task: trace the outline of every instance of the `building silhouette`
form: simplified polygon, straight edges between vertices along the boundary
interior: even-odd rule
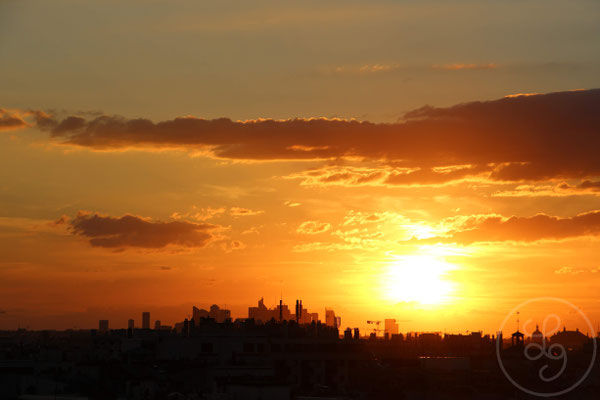
[[[333,309],[326,309],[325,314],[325,316],[326,326],[336,328],[338,327],[338,321],[340,324],[341,322],[341,317],[339,321],[338,320],[338,318],[337,318]]]
[[[194,306],[192,310],[192,319],[196,325],[200,324],[202,318],[203,319],[210,318],[214,320],[219,323],[222,323],[231,319],[231,311],[227,309],[221,309],[218,305],[214,304],[210,308],[210,310],[200,309]]]
[[[396,319],[385,319],[385,334],[390,338],[399,333],[399,326],[396,322]]]
[[[109,329],[108,320],[99,320],[98,330],[34,331],[0,331],[0,399],[53,398],[126,399],[139,400],[162,399],[267,399],[271,400],[312,399],[502,399],[511,397],[515,389],[498,368],[496,337],[477,332],[462,334],[443,334],[439,332],[410,332],[405,335],[398,333],[395,320],[386,320],[386,334],[383,338],[374,334],[361,338],[358,328],[348,328],[339,336],[339,318],[333,310],[327,309],[326,322],[297,323],[308,315],[299,300],[296,313],[284,313],[284,303],[270,310],[261,301],[252,313],[272,317],[265,322],[250,318],[229,319],[230,314],[216,305],[209,310],[193,309],[196,318],[186,318],[177,323],[174,329],[156,322],[153,329],[133,329],[133,320],[128,320],[128,329]],[[551,337],[552,343],[562,343],[569,351],[569,367],[577,371],[587,368],[592,350],[592,339],[578,331],[569,331],[565,328]],[[572,397],[579,400],[597,399],[600,382],[597,376],[591,376]],[[537,370],[524,364],[517,371],[520,381],[529,383],[538,377]],[[516,348],[503,351],[506,362],[519,366],[523,349]],[[517,328],[513,340],[513,345],[521,345],[524,336]],[[502,334],[498,331],[498,342],[503,343]]]
[[[545,340],[544,335],[539,329],[539,325],[536,324],[536,330],[532,333],[531,338],[531,342],[539,344],[543,344]]]
[[[98,329],[99,333],[107,333],[109,329],[109,321],[107,320],[99,320],[99,327]]]
[[[142,315],[142,329],[150,329],[150,312],[143,312]]]
[[[291,313],[287,305],[283,304],[283,302],[281,299],[279,304],[276,308],[272,309],[267,308],[264,304],[264,300],[262,297],[258,302],[257,307],[248,307],[248,318],[253,319],[260,322],[265,323],[271,320],[282,321],[288,321],[294,319],[295,321],[295,316]]]
[[[248,307],[248,318],[261,323],[265,323],[273,320],[281,322],[286,321],[295,321],[301,324],[307,324],[319,322],[318,313],[312,313],[307,309],[303,307],[301,300],[297,300],[294,313],[291,313],[289,308],[281,299],[277,307],[271,309],[265,306],[263,297],[258,302],[257,307]]]
[[[525,335],[518,330],[512,334],[511,337],[511,346],[514,347],[523,347],[524,345],[524,339]]]
[[[566,330],[564,326],[562,331],[557,332],[550,337],[550,342],[553,344],[557,343],[562,345],[565,349],[570,350],[578,350],[582,348],[590,339],[590,338],[582,333],[577,329],[573,331]]]
[[[135,329],[134,323],[134,319],[129,319],[128,322],[128,329],[132,329],[131,330]]]

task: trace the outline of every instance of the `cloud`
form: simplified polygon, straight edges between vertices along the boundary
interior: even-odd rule
[[[96,213],[79,212],[77,216],[69,222],[71,231],[74,234],[88,239],[90,244],[95,247],[112,248],[138,248],[157,249],[172,245],[187,247],[204,247],[214,238],[210,231],[218,227],[212,224],[177,221],[165,222],[148,220],[137,216],[125,215],[120,217],[102,216]]]
[[[240,207],[231,207],[230,210],[230,215],[233,216],[251,216],[258,215],[264,213],[264,211],[260,210],[253,210]]]
[[[314,221],[304,221],[297,229],[297,233],[313,235],[323,233],[327,231],[331,228],[331,224],[322,222]]]
[[[128,119],[116,116],[83,117],[74,115],[60,119],[43,115],[37,116],[37,126],[46,131],[61,144],[85,147],[96,150],[151,149],[179,148],[203,153],[218,158],[252,160],[323,160],[356,159],[377,161],[384,165],[421,171],[414,176],[401,175],[391,180],[437,181],[441,178],[486,174],[487,179],[498,181],[539,181],[551,179],[585,179],[600,176],[600,158],[596,156],[600,143],[600,89],[593,89],[514,97],[466,103],[444,108],[426,106],[405,114],[404,122],[385,124],[363,121],[319,118],[278,120],[266,119],[235,121],[225,118],[210,120],[192,117],[182,117],[155,123],[147,119]],[[467,164],[469,168],[442,175],[434,169]]]
[[[336,230],[330,234],[339,240],[335,241],[303,243],[294,246],[292,251],[297,252],[324,251],[349,250],[371,251],[380,250],[394,245],[393,241],[388,241],[384,240],[384,233],[376,231],[372,232],[365,228],[361,229],[354,229],[347,231]]]
[[[171,214],[171,218],[177,220],[185,219],[199,221],[207,221],[207,220],[223,216],[228,210],[224,207],[210,207],[202,208],[193,206],[189,212],[183,213],[175,212]],[[261,210],[255,210],[239,207],[231,207],[229,210],[229,215],[234,217],[259,215],[265,212]]]
[[[554,271],[555,274],[564,275],[577,275],[582,273],[586,271],[582,270],[575,270],[570,267],[562,267],[559,269]]]
[[[453,64],[433,65],[432,68],[434,69],[438,69],[454,71],[461,70],[489,70],[497,68],[496,64],[492,63],[478,64],[473,64],[455,63]]]
[[[525,185],[519,185],[513,189],[499,191],[492,194],[492,197],[560,197],[572,195],[575,193],[568,193],[561,189],[559,185],[531,185],[527,184]]]
[[[465,245],[481,242],[500,242],[504,241],[525,242],[533,242],[543,240],[560,240],[588,236],[600,236],[600,210],[596,210],[570,217],[562,217],[539,214],[529,217],[521,217],[513,216],[509,218],[495,215],[485,216],[475,216],[464,218],[458,218],[453,221],[449,221],[451,226],[453,222],[455,227],[445,235],[425,239],[408,241],[425,244],[438,243],[453,243]]]
[[[17,129],[26,128],[27,124],[24,119],[24,117],[21,113],[16,111],[12,111],[0,108],[0,131],[17,130]]]
[[[222,207],[216,208],[211,207],[201,208],[194,206],[193,205],[191,211],[183,214],[175,212],[171,215],[171,218],[178,220],[185,218],[186,219],[192,219],[198,221],[205,221],[221,215],[225,213],[226,209]]]
[[[315,168],[285,176],[284,178],[293,179],[301,179],[301,184],[307,186],[346,186],[383,185],[386,177],[390,175],[394,169],[385,166],[379,167],[365,167],[343,166],[322,166],[324,167]]]
[[[362,244],[337,243],[327,242],[313,242],[311,243],[306,243],[295,245],[292,250],[295,252],[300,253],[319,251],[338,251],[353,250],[357,249],[366,250],[366,247]]]
[[[261,225],[260,227],[256,227],[254,226],[241,232],[242,235],[260,234],[260,232],[259,228],[260,228],[264,227]]]
[[[452,166],[432,168],[421,168],[407,172],[391,172],[383,182],[388,185],[439,185],[462,180],[480,175],[484,172],[488,172],[492,169],[487,166],[479,166],[463,165],[461,166]]]
[[[358,68],[358,72],[361,73],[372,73],[387,72],[399,69],[401,68],[401,65],[397,64],[368,64],[362,66]]]
[[[327,73],[342,74],[373,74],[386,73],[403,70],[406,71],[413,71],[416,69],[429,69],[450,71],[471,70],[492,70],[498,68],[496,64],[492,63],[463,63],[441,64],[413,66],[398,64],[400,63],[373,63],[375,64],[353,65],[343,65],[330,68],[326,70]]]
[[[581,195],[589,195],[600,196],[600,182],[586,180],[578,184],[572,185],[564,182],[557,185],[520,185],[511,190],[500,191],[491,195],[495,197],[559,197]]]
[[[542,93],[517,93],[515,94],[510,94],[505,96],[505,98],[508,98],[523,97],[539,95]]]
[[[225,241],[220,243],[221,248],[224,252],[229,253],[236,251],[245,249],[247,246],[246,244],[238,240],[232,240],[230,241]]]
[[[594,181],[586,180],[575,186],[572,186],[566,183],[561,184],[559,187],[560,189],[568,191],[589,192],[600,192],[600,181]]]
[[[376,212],[368,213],[351,210],[344,216],[344,219],[342,225],[345,226],[355,226],[376,223],[382,223],[388,221],[393,221],[397,222],[406,220],[404,217],[398,214],[391,212]]]
[[[293,179],[301,179],[301,185],[308,186],[383,186],[387,187],[398,186],[440,186],[470,180],[482,180],[494,169],[486,166],[472,166],[468,165],[425,168],[396,168],[383,165],[375,167],[335,166],[329,165],[288,175],[284,178]]]
[[[351,243],[361,243],[365,241],[371,241],[380,239],[385,236],[383,232],[376,231],[372,232],[366,228],[360,229],[356,228],[351,230],[346,231],[338,230],[331,234],[342,239],[346,242]]]
[[[330,67],[324,67],[320,69],[320,72],[326,75],[372,75],[397,72],[400,71],[408,71],[414,69],[413,67],[396,63],[376,63],[374,64],[352,65],[341,65]]]

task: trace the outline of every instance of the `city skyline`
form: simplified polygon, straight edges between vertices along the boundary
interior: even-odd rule
[[[396,318],[400,331],[497,331],[508,312],[523,301],[553,296],[573,303],[597,326],[600,322],[600,205],[599,122],[600,88],[600,39],[600,4],[592,1],[527,0],[526,4],[491,1],[390,0],[272,1],[139,1],[117,2],[61,0],[0,2],[0,164],[0,329],[61,329],[98,326],[99,319],[110,320],[110,326],[126,326],[129,318],[149,309],[162,325],[172,325],[195,305],[207,307],[216,302],[242,317],[260,293],[272,309],[280,298],[303,300],[310,311],[332,307],[345,326],[369,329],[367,322]],[[590,330],[568,313],[563,322],[568,327]],[[550,306],[528,314],[541,323]]]
[[[301,325],[310,325],[315,323],[338,329],[340,337],[345,337],[347,330],[354,336],[358,331],[364,339],[373,336],[389,340],[395,335],[430,335],[449,336],[477,334],[492,337],[501,334],[505,335],[505,341],[510,341],[510,335],[519,334],[529,341],[536,341],[543,337],[548,338],[561,332],[580,333],[589,338],[600,337],[600,324],[595,330],[588,319],[586,327],[585,321],[580,325],[584,327],[581,331],[578,324],[568,326],[561,321],[550,329],[545,326],[548,316],[542,318],[538,315],[525,313],[521,311],[514,313],[513,318],[497,330],[488,332],[481,329],[455,331],[439,330],[421,330],[414,327],[407,327],[403,332],[398,324],[404,321],[393,318],[386,318],[382,320],[368,320],[358,326],[342,325],[340,315],[336,316],[335,311],[327,306],[324,310],[323,319],[319,318],[319,312],[310,313],[303,307],[302,300],[296,300],[296,313],[291,313],[287,304],[281,298],[277,305],[271,308],[266,306],[262,297],[258,301],[258,307],[248,306],[246,315],[233,315],[230,310],[215,304],[210,305],[207,309],[201,309],[194,305],[191,313],[186,314],[184,319],[173,315],[167,320],[174,321],[170,324],[163,324],[160,319],[152,318],[152,311],[141,311],[139,319],[128,318],[126,323],[121,324],[119,320],[113,325],[109,319],[98,319],[96,327],[73,327],[64,329],[66,331],[79,330],[83,331],[96,330],[101,333],[106,333],[110,330],[137,329],[170,331],[180,333],[185,323],[194,321],[197,327],[204,320],[211,320],[217,323],[237,323],[251,320],[260,325],[271,323],[294,322]],[[301,316],[297,318],[298,307],[302,310]],[[31,328],[24,326],[18,326],[19,330]],[[44,331],[48,329],[33,329],[33,331]],[[540,331],[541,321],[544,325]],[[522,318],[527,318],[523,324]]]
[[[600,0],[0,0],[0,399],[168,400],[326,400],[430,399],[434,400],[598,399],[600,383]]]

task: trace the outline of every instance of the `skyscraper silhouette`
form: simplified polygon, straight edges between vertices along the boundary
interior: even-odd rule
[[[145,329],[150,329],[150,312],[143,312],[142,315],[142,328]]]
[[[99,333],[107,333],[109,329],[109,321],[107,320],[99,320]]]

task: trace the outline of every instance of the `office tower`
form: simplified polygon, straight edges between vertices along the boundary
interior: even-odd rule
[[[282,322],[283,320],[283,311],[282,306],[283,308],[283,303],[282,299],[280,299],[279,306],[279,322]],[[600,331],[599,334],[600,336]],[[262,299],[261,300],[262,302]]]
[[[296,300],[296,308],[295,312],[296,322],[299,323],[300,323],[302,316],[302,301],[300,300]]]
[[[330,309],[326,309],[325,314],[326,326],[333,327],[337,327],[336,315],[335,314],[334,310]]]
[[[231,319],[231,311],[227,309],[221,309],[217,304],[213,304],[208,311],[204,309],[200,309],[194,306],[192,311],[192,318],[194,321],[195,326],[199,326],[202,319],[210,318],[219,323],[225,322]]]
[[[155,323],[154,329],[156,330],[160,330],[161,322],[160,320],[156,320]]]
[[[192,314],[192,318],[195,322],[196,325],[200,325],[201,319],[207,318],[210,318],[210,312],[204,309],[200,309],[195,306],[193,306]]]
[[[133,331],[134,327],[134,321],[133,319],[129,319],[128,322],[128,329],[132,329]]]
[[[280,321],[288,321],[294,319],[295,321],[295,315],[291,313],[291,312],[288,306],[284,304],[282,300],[280,300],[279,305],[275,308],[271,309],[267,308],[264,304],[264,300],[262,297],[258,302],[258,307],[248,307],[248,318],[265,323],[273,319]]]
[[[99,333],[107,333],[109,328],[109,321],[107,320],[99,320]]]
[[[143,312],[142,315],[142,328],[145,329],[150,329],[150,312]]]
[[[398,334],[399,330],[399,325],[397,324],[395,319],[385,319],[385,334],[387,334],[390,339],[393,335]]]
[[[231,311],[227,309],[221,309],[218,305],[214,304],[210,307],[210,309],[209,314],[210,318],[214,319],[216,322],[221,323],[231,319]]]
[[[349,326],[344,332],[344,338],[345,340],[349,340],[352,339],[352,330]]]

